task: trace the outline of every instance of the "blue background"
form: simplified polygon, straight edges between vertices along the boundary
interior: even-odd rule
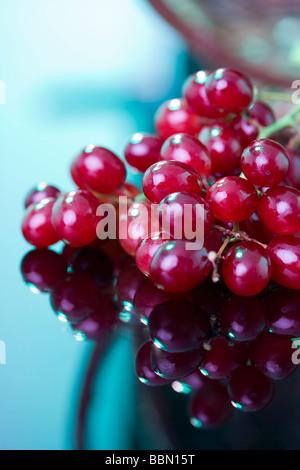
[[[0,4],[0,78],[6,85],[6,104],[0,105],[0,124],[1,258],[1,295],[0,338],[6,344],[6,365],[0,364],[0,449],[53,449],[74,448],[74,421],[82,378],[91,350],[91,344],[76,341],[67,325],[60,323],[52,312],[47,295],[33,295],[22,280],[19,268],[23,256],[31,247],[23,240],[20,229],[25,194],[39,181],[46,181],[66,190],[74,189],[69,173],[70,161],[87,145],[92,143],[109,147],[121,156],[127,138],[135,131],[152,130],[153,112],[161,101],[174,95],[181,77],[185,76],[186,53],[183,41],[145,2],[137,0],[82,0],[2,0]],[[107,367],[111,372],[111,379],[101,383],[101,400],[96,401],[89,429],[89,446],[97,448],[128,448],[127,426],[130,421],[133,379],[131,338],[124,334],[112,350],[112,368],[109,357]],[[111,419],[111,405],[123,424],[116,426],[115,418]],[[118,398],[118,383],[122,383],[123,399]],[[98,426],[102,418],[106,425]]]
[[[121,156],[127,139],[134,131],[153,131],[153,114],[162,101],[179,96],[182,80],[194,69],[183,41],[143,0],[50,0],[0,0],[0,78],[6,85],[6,104],[0,104],[1,269],[0,340],[6,344],[6,364],[0,364],[0,449],[74,449],[78,408],[81,389],[93,347],[92,343],[76,341],[68,325],[59,321],[51,309],[47,295],[34,295],[23,282],[20,272],[20,263],[25,253],[31,248],[22,237],[20,229],[25,195],[37,182],[46,181],[66,190],[74,189],[68,170],[71,161],[85,146],[92,143],[109,147]],[[272,405],[260,414],[248,416],[240,412],[227,427],[217,432],[195,430],[189,425],[184,396],[163,391],[157,393],[140,384],[134,375],[133,364],[135,345],[130,329],[125,327],[105,355],[95,379],[86,425],[85,447],[89,449],[173,449],[268,448],[300,448],[299,426],[300,412],[298,400],[300,390],[299,373],[278,386],[278,393]],[[138,175],[130,174],[129,180],[136,181]]]

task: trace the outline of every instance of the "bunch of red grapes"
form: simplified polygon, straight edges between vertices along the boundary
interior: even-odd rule
[[[273,297],[299,299],[300,279],[300,155],[297,149],[297,134],[287,140],[284,132],[275,133],[266,138],[260,138],[262,131],[272,127],[277,118],[270,106],[256,99],[257,92],[248,77],[235,70],[224,68],[212,72],[200,71],[189,77],[183,85],[181,98],[168,101],[159,106],[154,118],[156,134],[135,133],[125,148],[124,157],[128,165],[143,174],[142,189],[126,181],[126,168],[123,160],[107,148],[88,145],[71,165],[71,174],[77,189],[64,193],[51,184],[39,185],[27,195],[22,231],[27,241],[42,250],[62,240],[66,250],[97,249],[103,242],[96,235],[106,219],[96,211],[100,204],[112,204],[121,218],[125,215],[118,205],[119,196],[126,196],[127,234],[118,241],[130,260],[129,274],[117,278],[114,290],[118,303],[128,307],[146,326],[148,338],[137,353],[136,368],[139,378],[149,385],[165,385],[186,378],[187,384],[197,390],[191,400],[191,420],[195,426],[211,427],[223,423],[231,414],[233,406],[246,411],[256,411],[265,407],[272,399],[275,380],[285,378],[297,368],[292,361],[293,339],[300,334],[300,325],[296,313],[297,299],[284,318],[283,307],[276,319],[266,321],[266,305],[273,305]],[[199,204],[202,208],[203,246],[192,250],[186,249],[186,238],[176,236],[178,227],[172,220],[167,229],[160,218],[162,206],[181,214],[183,223],[187,205],[193,228],[197,225]],[[69,290],[76,296],[91,289],[85,300],[93,300],[98,284],[78,279],[75,287]],[[62,306],[72,303],[69,297],[64,304],[61,293],[51,305],[73,323],[78,323],[78,316],[70,319]],[[153,231],[153,212],[158,228]],[[82,318],[92,314],[86,311]]]

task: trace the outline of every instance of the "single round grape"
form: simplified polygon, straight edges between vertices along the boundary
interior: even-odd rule
[[[189,415],[191,424],[197,428],[204,429],[213,429],[222,425],[227,422],[234,412],[234,408],[232,407],[226,386],[216,381],[211,381],[211,383],[205,383],[203,387],[192,395],[189,404]]]
[[[49,292],[53,291],[59,282],[63,279],[67,272],[67,264],[63,256],[51,250],[45,249],[34,249],[26,254],[22,259],[21,268],[21,272],[24,280],[31,290],[35,292]]]
[[[222,273],[223,279],[227,287],[234,293],[240,296],[252,296],[261,292],[267,285],[271,278],[271,263],[266,250],[260,245],[254,242],[248,241],[235,244],[227,253],[222,264]]]
[[[253,85],[247,76],[240,72],[229,68],[219,68],[209,75],[205,85],[207,96],[209,100],[214,106],[223,110],[227,113],[232,113],[237,114],[247,109],[250,105],[253,99]]]
[[[150,336],[156,345],[161,348],[170,352],[182,352],[197,349],[208,335],[210,328],[208,320],[204,313],[192,303],[184,300],[177,299],[161,303],[153,309],[148,319],[148,329]]]
[[[260,139],[254,141],[246,148],[244,150],[241,157],[241,168],[244,174],[249,181],[256,185],[266,187],[276,186],[286,178],[289,168],[289,159],[288,154],[282,145],[270,139]]]
[[[55,202],[52,212],[52,223],[60,239],[74,247],[80,247],[85,246],[92,242],[97,237],[96,229],[98,221],[97,214],[98,201],[86,190],[73,190],[59,197]]]
[[[161,200],[174,192],[183,191],[199,194],[202,188],[202,184],[199,173],[190,166],[184,163],[175,161],[161,161],[148,168],[143,177],[142,184],[144,194],[149,201],[153,203],[160,203]]]
[[[274,282],[291,289],[300,289],[300,247],[299,238],[289,235],[284,235],[275,238],[274,240],[270,242],[267,248],[267,251],[271,261],[272,279]]]
[[[234,176],[227,176],[216,181],[207,192],[206,199],[210,204],[212,210],[216,218],[225,222],[239,222],[244,220],[251,216],[256,210],[258,202],[258,194],[253,184],[242,178]]]
[[[242,151],[244,147],[241,142],[241,133],[226,123],[221,121],[217,121],[209,124],[203,125],[198,135],[199,140],[208,150],[211,160],[213,174],[219,174],[223,176],[230,175],[238,168],[240,167],[240,159]]]
[[[259,201],[257,212],[260,219],[267,228],[275,233],[282,235],[288,235],[296,233],[300,230],[300,191],[292,187],[284,186],[277,186],[269,189],[262,195]]]
[[[79,184],[80,187],[84,186],[87,189],[100,193],[109,194],[125,182],[126,176],[126,168],[124,163],[115,153],[108,149],[103,147],[97,147],[93,145],[88,145],[75,160],[72,165],[71,170],[72,176],[76,184]]]
[[[139,348],[136,354],[135,361],[135,371],[137,376],[142,383],[151,386],[163,386],[171,383],[173,380],[168,380],[156,374],[151,363],[150,357],[152,349],[153,344],[151,340],[147,340]]]
[[[175,240],[163,244],[156,253],[152,261],[150,269],[150,277],[157,287],[172,293],[188,292],[207,279],[212,270],[212,265],[207,256],[207,251],[205,248],[194,250],[186,249],[186,240]]]
[[[292,347],[293,343],[291,338],[287,336],[283,336],[268,332],[260,336],[255,340],[251,342],[249,352],[249,357],[252,365],[256,366],[263,374],[274,380],[281,380],[291,375],[296,370],[297,364],[292,363]]]
[[[50,296],[51,307],[61,320],[76,323],[82,320],[96,311],[100,300],[100,294],[98,286],[91,276],[85,273],[81,273],[69,273],[56,287],[52,292]]]
[[[281,287],[275,291],[271,291],[263,300],[267,311],[267,323],[269,331],[281,335],[285,335],[293,337],[300,337],[300,319],[299,315],[300,307],[300,290],[291,290],[287,288]]]
[[[171,136],[165,140],[161,149],[161,160],[173,160],[185,163],[193,167],[201,175],[209,175],[212,170],[212,164],[210,156],[206,147],[193,135],[179,133]]]
[[[233,295],[226,299],[221,308],[220,315],[220,325],[222,330],[226,335],[229,338],[235,341],[250,341],[258,337],[266,328],[266,309],[262,301],[257,296],[245,297]]]
[[[75,337],[85,340],[98,341],[102,341],[109,337],[112,333],[117,324],[118,316],[118,310],[113,298],[113,293],[109,291],[107,292],[103,291],[99,293],[99,304],[93,313],[81,320],[71,324],[72,329]]]
[[[153,345],[151,351],[150,359],[154,371],[160,376],[168,380],[177,380],[187,376],[196,370],[203,358],[203,351],[202,347],[189,351],[181,352],[177,353],[166,351]]]
[[[22,222],[22,226],[21,226],[23,235],[27,242],[36,247],[43,249],[55,244],[61,239],[60,236],[52,222],[52,212],[56,202],[56,199],[52,198],[44,199],[36,205],[32,204],[26,209]]]
[[[248,349],[245,343],[230,343],[227,339],[215,337],[209,342],[209,348],[205,352],[204,358],[201,363],[200,368],[201,372],[206,376],[212,379],[218,379],[229,378],[234,370],[240,366],[246,364],[248,357]]]
[[[140,172],[144,173],[151,165],[161,160],[160,156],[160,152],[163,141],[155,135],[143,133],[134,133],[127,144],[124,151],[124,155],[126,160],[129,165],[136,169]]]
[[[161,104],[157,110],[154,117],[154,124],[156,132],[163,140],[174,134],[179,133],[185,133],[195,135],[199,130],[201,121],[199,116],[188,104],[185,99],[171,99]]]
[[[274,395],[274,384],[273,380],[266,376],[257,368],[251,365],[245,365],[247,366],[242,366],[235,370],[232,375],[229,382],[229,393],[233,406],[242,411],[249,412],[255,412],[261,410],[270,404]]]

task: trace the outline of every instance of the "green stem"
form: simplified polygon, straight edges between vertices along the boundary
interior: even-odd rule
[[[261,129],[258,137],[259,139],[266,138],[275,133],[287,127],[294,127],[296,123],[300,123],[300,103],[298,104],[293,106],[289,112],[281,118],[276,121],[272,124],[266,127],[262,127]]]
[[[281,101],[291,101],[291,95],[288,93],[276,91],[260,91],[258,95],[258,100],[266,101],[270,100]]]

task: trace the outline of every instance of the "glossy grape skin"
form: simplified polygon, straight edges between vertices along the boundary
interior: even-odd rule
[[[115,153],[104,147],[97,147],[93,145],[88,145],[82,152],[73,163],[71,169],[73,179],[80,187],[84,186],[86,189],[94,191],[97,193],[109,194],[125,182],[126,174],[126,168],[123,162]]]
[[[98,219],[96,214],[98,205],[98,202],[91,194],[84,190],[73,190],[59,197],[55,202],[52,212],[52,223],[60,239],[74,247],[82,247],[92,242],[96,237],[96,230]]]
[[[127,144],[124,151],[124,155],[126,160],[129,165],[136,169],[140,172],[144,173],[149,167],[160,160],[160,152],[163,141],[162,139],[155,135],[144,133],[135,133]]]
[[[280,235],[288,235],[296,233],[300,230],[300,191],[294,188],[286,186],[277,186],[269,189],[261,196],[257,210],[259,218],[268,229]]]
[[[284,286],[291,289],[300,289],[300,243],[299,238],[288,235],[284,235],[275,238],[267,247],[267,251],[271,261],[272,271],[272,280],[280,285]]]
[[[155,254],[159,248],[164,242],[170,238],[170,236],[164,232],[153,232],[155,233],[150,233],[147,237],[140,242],[136,249],[135,256],[136,265],[145,276],[150,276],[150,268],[152,260]],[[167,237],[163,239],[163,233]]]
[[[249,218],[241,222],[239,225],[240,230],[246,232],[249,237],[262,243],[267,244],[274,239],[277,235],[266,227],[261,221],[256,212],[254,212]]]
[[[152,341],[148,340],[143,343],[139,348],[136,354],[135,359],[135,371],[137,376],[142,383],[152,387],[159,386],[164,386],[170,384],[173,380],[168,380],[156,374],[151,363],[150,357],[153,345]]]
[[[254,101],[249,107],[247,111],[247,115],[253,120],[259,124],[265,127],[270,125],[276,121],[276,118],[272,108],[265,103],[261,101]]]
[[[150,277],[156,286],[168,292],[175,293],[186,292],[193,289],[207,279],[212,269],[211,263],[207,257],[207,251],[204,247],[199,250],[186,250],[186,240],[175,240],[163,244],[156,253],[152,261],[150,269]]]
[[[213,251],[217,253],[221,247],[223,243],[223,236],[222,232],[217,229],[213,228],[212,229],[205,237],[204,242],[204,246],[207,250],[207,252]]]
[[[56,199],[60,194],[61,192],[56,186],[50,185],[46,183],[40,183],[38,184],[31,190],[30,191],[26,197],[25,202],[25,206],[26,210],[31,204],[37,204],[43,200],[43,199],[52,198]]]
[[[73,161],[70,167],[70,174],[73,181],[78,188],[85,189],[85,186],[81,180],[78,173],[77,162],[75,161],[77,160]]]
[[[21,265],[21,271],[23,279],[32,291],[45,293],[53,291],[57,285],[65,276],[67,271],[67,263],[63,257],[54,251],[46,249],[34,249],[29,252],[23,257]]]
[[[259,136],[259,130],[258,126],[245,116],[239,115],[232,120],[230,124],[237,134],[237,136],[241,142],[243,149],[247,146]]]
[[[122,211],[119,218],[119,225],[126,221],[124,232],[124,234],[119,232],[118,236],[120,244],[126,253],[133,257],[135,256],[136,250],[139,244],[148,236],[151,231],[152,224],[151,226],[152,217],[151,206],[148,200],[141,202],[133,202],[128,208],[127,213]],[[157,230],[159,229],[158,218],[157,220]]]
[[[270,139],[260,139],[252,142],[243,152],[241,158],[241,168],[244,174],[249,181],[258,186],[267,187],[275,186],[282,182],[288,174],[289,166],[289,158],[287,153],[283,146],[276,142]]]
[[[184,299],[188,301],[193,300],[189,293],[181,293],[177,294],[169,293],[158,288],[155,285],[150,278],[144,278],[144,281],[139,287],[136,291],[133,301],[134,309],[143,324],[147,324],[149,316],[154,308],[164,302],[172,300],[180,299]]]
[[[218,379],[229,378],[234,370],[247,362],[248,356],[248,349],[245,343],[230,343],[227,339],[215,337],[209,342],[209,348],[205,352],[204,358],[201,363],[200,369],[203,374],[211,379]]]
[[[60,240],[60,236],[52,222],[51,217],[53,208],[57,200],[53,198],[43,199],[43,200],[37,204],[28,206],[25,212],[22,222],[22,226],[21,226],[23,235],[26,240],[35,247],[43,249],[55,244]]]
[[[220,315],[220,325],[222,330],[228,338],[238,342],[243,341],[250,341],[255,339],[266,329],[266,309],[262,301],[257,296],[243,297],[232,295],[226,299],[221,308]]]
[[[179,133],[171,136],[165,140],[161,149],[161,160],[173,160],[185,163],[193,167],[201,175],[209,175],[212,170],[212,163],[207,148],[196,137],[188,134]]]
[[[198,239],[202,238],[210,232],[214,223],[214,215],[210,207],[210,204],[199,195],[183,191],[179,191],[171,194],[163,199],[158,206],[158,212],[161,229],[170,234],[171,238],[182,238],[191,240],[195,238],[197,233]],[[190,212],[187,211],[187,206],[190,206],[188,208]],[[188,219],[189,224],[186,223]]]
[[[234,412],[234,408],[232,407],[226,386],[216,381],[211,381],[211,383],[204,383],[204,385],[192,395],[188,407],[191,424],[197,428],[204,429],[213,429],[219,427],[228,421]]]
[[[291,358],[292,354],[292,347],[293,343],[291,337],[279,335],[272,333],[265,333],[250,344],[249,357],[252,365],[256,366],[263,374],[274,380],[280,380],[284,379],[293,373],[296,369],[297,365],[293,363]]]
[[[242,145],[240,137],[235,129],[229,125],[221,121],[218,121],[202,126],[198,136],[199,141],[207,148],[211,159],[212,167],[212,174],[219,174],[223,176],[230,175],[240,166],[240,158],[244,145]]]
[[[154,124],[156,132],[162,139],[166,139],[170,136],[177,133],[185,133],[195,135],[199,130],[201,121],[199,115],[195,113],[192,108],[190,108],[185,99],[172,99],[161,104],[157,110],[154,117]]]
[[[253,97],[253,86],[248,77],[238,71],[227,68],[221,68],[216,70],[211,74],[209,75],[205,85],[206,93],[209,100],[214,106],[223,110],[227,113],[232,113],[237,114],[247,109],[251,104]]]
[[[187,102],[192,109],[201,117],[214,118],[222,117],[224,114],[211,104],[207,97],[205,87],[205,83],[208,77],[211,72],[202,70],[191,75],[184,81],[182,89],[182,93]]]
[[[172,385],[173,390],[179,393],[187,393],[187,386],[190,390],[192,400],[193,395],[198,391],[202,389],[208,385],[212,385],[213,383],[217,383],[217,381],[213,381],[206,377],[202,374],[199,368],[196,368],[192,373],[184,377],[177,381],[174,381]],[[177,384],[183,385],[183,390],[179,387],[177,387]],[[222,381],[218,381],[219,384]]]
[[[203,351],[202,347],[195,350],[187,351],[178,353],[174,353],[166,351],[153,345],[151,351],[150,358],[153,369],[158,375],[168,380],[178,380],[191,374],[199,365],[203,357]]]
[[[234,371],[229,382],[229,392],[233,405],[241,411],[250,412],[255,412],[263,409],[272,401],[274,394],[274,384],[273,380],[266,376],[254,366],[246,365],[248,366],[242,366]]]
[[[109,291],[103,291],[99,293],[99,304],[95,311],[83,319],[75,323],[71,324],[72,329],[75,337],[86,340],[95,341],[102,341],[108,338],[115,328],[117,324],[118,315],[118,310],[113,299],[113,293]]]
[[[85,273],[69,273],[56,287],[52,292],[50,298],[51,306],[60,319],[74,323],[81,321],[88,316],[95,312],[99,304],[100,299],[99,292],[99,288],[93,278]]]
[[[261,292],[267,285],[271,278],[271,263],[268,255],[265,249],[260,245],[254,242],[246,241],[234,245],[228,251],[222,264],[222,273],[223,279],[227,287],[234,293],[241,296],[252,296]]]
[[[140,286],[143,284],[146,278],[136,266],[133,263],[132,265],[126,266],[118,275],[115,287],[116,294],[119,305],[129,305],[132,309],[135,295]]]
[[[300,190],[300,156],[299,152],[294,151],[291,149],[287,149],[289,157],[290,162],[289,171],[286,180],[288,185],[292,186],[297,189]]]
[[[183,191],[199,194],[202,188],[202,185],[199,173],[190,166],[184,163],[175,161],[161,161],[156,164],[152,165],[144,174],[142,182],[143,191],[146,198],[153,203],[160,203],[161,200],[174,192]]]
[[[281,287],[275,291],[271,291],[263,300],[267,311],[267,323],[269,331],[278,335],[286,335],[292,337],[300,337],[300,319],[299,315],[300,307],[300,290],[292,290],[282,287]]]
[[[240,222],[250,217],[255,212],[258,202],[258,194],[253,184],[242,178],[234,176],[227,176],[219,180],[211,186],[206,195],[206,199],[210,204],[212,210],[216,218],[225,222]]]
[[[148,331],[154,343],[163,349],[170,352],[183,352],[196,349],[201,345],[208,334],[210,329],[208,320],[202,311],[192,303],[184,300],[177,299],[161,303],[152,310],[148,319]]]

